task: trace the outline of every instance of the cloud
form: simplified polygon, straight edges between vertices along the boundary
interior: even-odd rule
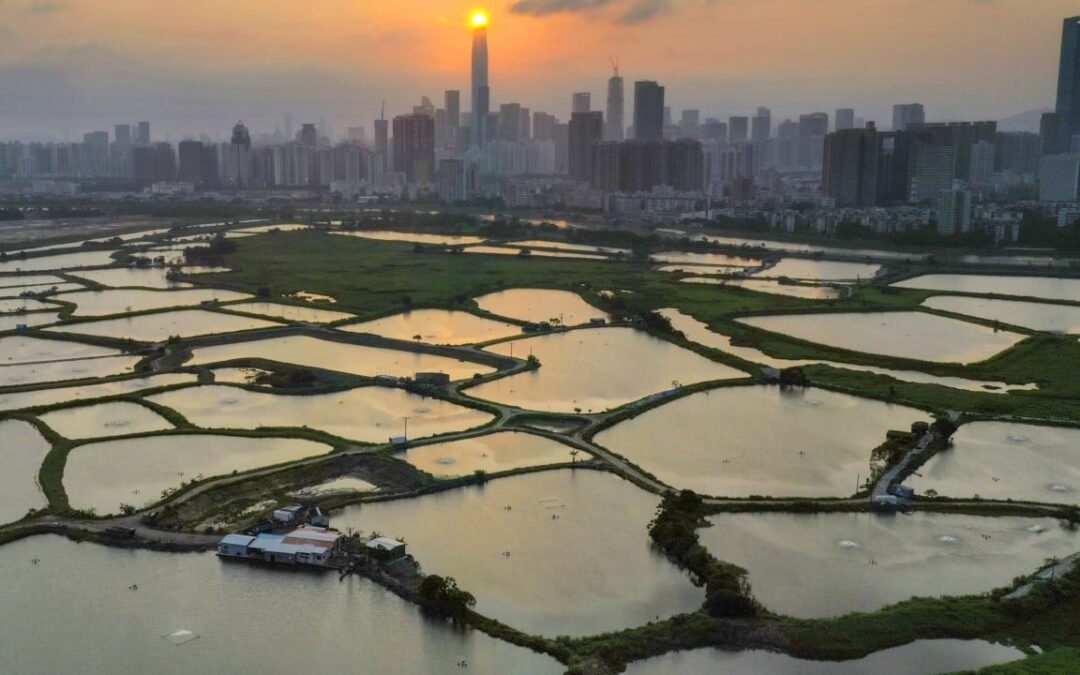
[[[39,0],[23,6],[18,13],[25,15],[42,15],[53,14],[67,10],[68,8],[67,4],[54,0]]]
[[[510,11],[515,14],[538,17],[564,13],[579,13],[593,11],[608,7],[616,7],[622,9],[613,20],[620,24],[631,25],[645,22],[663,14],[676,10],[676,0],[516,0],[510,7]],[[704,0],[709,3],[714,0]]]
[[[533,16],[543,16],[560,13],[573,12],[580,12],[607,6],[620,0],[517,0],[510,8],[511,13]]]
[[[645,22],[655,17],[673,10],[673,6],[671,0],[640,0],[628,9],[619,19],[619,23],[630,25]]]

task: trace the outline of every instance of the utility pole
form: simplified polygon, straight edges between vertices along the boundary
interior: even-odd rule
[[[403,416],[404,424],[404,437],[407,443],[408,437],[408,421],[410,418],[410,416]]]

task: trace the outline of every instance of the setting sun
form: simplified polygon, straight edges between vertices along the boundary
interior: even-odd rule
[[[487,15],[483,12],[477,12],[472,15],[471,22],[473,28],[481,28],[486,27],[488,23],[488,19]]]

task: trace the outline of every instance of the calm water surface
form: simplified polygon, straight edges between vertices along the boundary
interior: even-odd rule
[[[530,256],[541,257],[595,260],[606,260],[608,256],[583,253],[551,251],[530,249]],[[494,246],[484,246],[471,246],[464,249],[463,253],[515,256],[520,255],[522,250],[518,248]]]
[[[168,279],[169,268],[157,267],[155,268],[116,268],[82,271],[78,272],[76,276],[110,287],[139,287],[157,289],[169,289],[190,288],[191,284]],[[180,270],[186,274],[192,274],[212,272],[226,272],[228,268],[202,267],[184,267]]]
[[[498,315],[529,322],[542,322],[557,319],[564,325],[570,326],[585,323],[594,318],[607,317],[606,313],[589,304],[577,294],[566,291],[543,289],[512,289],[477,297],[476,302],[482,310]]]
[[[369,333],[399,340],[415,340],[435,344],[462,345],[488,341],[521,334],[520,326],[476,316],[467,312],[430,309],[419,309],[362,323],[339,327],[339,330],[360,333]]]
[[[168,373],[151,376],[77,387],[44,389],[19,393],[0,394],[0,410],[15,410],[40,406],[45,406],[77,400],[89,400],[123,394],[141,390],[197,382],[197,375],[185,373]]]
[[[163,490],[173,488],[200,475],[206,478],[273,465],[326,453],[332,450],[329,446],[301,439],[255,438],[200,434],[196,435],[165,435],[94,443],[78,446],[70,452],[64,472],[64,485],[73,508],[95,508],[99,515],[118,513],[121,502],[141,506],[159,501]]]
[[[483,237],[416,233],[410,232],[384,231],[351,231],[349,232],[335,232],[331,234],[361,238],[386,241],[398,241],[418,243],[432,245],[461,245],[478,244],[484,241]]]
[[[674,309],[665,309],[659,311],[671,321],[674,328],[684,333],[687,338],[700,344],[724,351],[749,361],[775,368],[802,367],[819,364],[839,368],[883,375],[902,381],[940,385],[964,390],[1003,394],[1015,390],[1030,390],[1038,388],[1034,384],[1024,385],[1008,385],[1004,383],[973,380],[964,378],[935,376],[918,371],[898,370],[827,361],[779,359],[769,356],[757,349],[732,345],[729,337],[709,330],[707,325]]]
[[[840,290],[832,287],[820,286],[784,284],[774,281],[759,279],[724,279],[705,277],[691,277],[680,280],[684,283],[702,284],[738,288],[759,292],[813,300],[826,300],[840,298]]]
[[[523,467],[538,466],[571,461],[571,447],[545,437],[517,431],[503,431],[472,438],[414,447],[407,450],[404,459],[412,465],[437,477],[468,475],[480,470],[490,473],[506,471]],[[584,460],[590,457],[583,452],[577,459]]]
[[[864,280],[872,279],[881,269],[881,265],[846,262],[822,261],[806,259],[786,258],[781,260],[775,265],[760,272],[760,276],[779,277],[825,281]]]
[[[883,442],[888,429],[908,430],[912,422],[928,419],[928,414],[914,409],[822,390],[771,386],[724,387],[678,399],[601,432],[595,439],[599,444],[629,459],[676,489],[690,488],[702,494],[730,497],[758,495],[808,497],[844,497],[854,493],[869,473],[871,450]]]
[[[17,335],[0,338],[0,364],[21,364],[65,360],[118,356],[121,352],[109,348],[69,341],[45,339]]]
[[[787,655],[755,650],[739,652],[729,652],[717,649],[702,649],[668,654],[632,664],[625,671],[626,675],[655,675],[675,673],[679,675],[851,675],[926,675],[928,668],[941,673],[974,670],[1024,658],[1024,653],[1015,648],[987,642],[942,639],[917,641],[903,646],[880,651],[861,659],[840,662],[800,660]]]
[[[905,482],[922,494],[931,489],[943,496],[961,498],[1009,499],[1040,502],[1080,504],[1080,429],[1031,425],[1005,422],[974,422],[962,426],[954,436],[952,448],[937,454]]]
[[[48,504],[38,485],[37,479],[41,464],[51,447],[34,426],[27,422],[19,420],[0,420],[0,474],[0,525],[20,519],[32,508],[41,508]]]
[[[411,499],[349,507],[334,517],[335,528],[350,527],[405,539],[426,573],[450,575],[477,597],[477,610],[519,629],[548,636],[593,634],[642,624],[650,620],[698,608],[704,593],[692,585],[687,576],[650,548],[647,527],[658,501],[656,497],[613,475],[585,470],[560,470],[501,479],[477,486]]]
[[[1080,302],[1080,279],[1068,278],[954,274],[929,274],[892,284],[896,287],[984,294],[1008,295]]]
[[[1080,306],[1070,306],[1031,302],[979,298],[959,296],[934,296],[924,301],[922,305],[930,308],[987,319],[1040,331],[1071,333],[1080,332]]]
[[[118,436],[173,429],[173,425],[164,418],[147,408],[136,403],[124,401],[115,401],[100,404],[61,409],[38,416],[41,421],[65,438],[78,439]]]
[[[974,516],[917,512],[911,515],[847,514],[725,514],[709,518],[713,526],[699,530],[701,541],[716,557],[747,568],[754,595],[770,610],[798,617],[830,617],[857,611],[869,611],[913,597],[976,594],[1009,584],[1016,576],[1033,573],[1050,557],[1063,557],[1077,551],[1080,534],[1063,529],[1055,519]]]
[[[746,377],[744,373],[632,328],[615,327],[611,328],[584,329],[535,337],[494,345],[488,350],[505,355],[512,353],[519,358],[534,354],[542,364],[539,369],[492,381],[467,390],[471,396],[529,409],[554,412],[601,411],[675,388],[679,384]]]
[[[121,336],[144,342],[162,342],[173,336],[187,337],[234,332],[263,328],[281,327],[281,323],[198,309],[190,309],[80,323],[54,327],[47,330],[60,332],[107,337]]]
[[[353,575],[340,583],[336,574],[296,572],[222,561],[212,554],[170,554],[78,544],[55,537],[36,537],[0,547],[0,635],[4,635],[4,648],[0,650],[0,671],[20,675],[147,673],[186,675],[194,673],[233,673],[240,675],[301,672],[316,675],[348,673],[422,673],[436,675],[559,675],[566,669],[550,658],[491,638],[476,631],[455,631],[446,624],[425,619],[419,610],[372,583]],[[199,637],[178,647],[163,637],[184,628]],[[455,665],[464,660],[468,668]]]
[[[925,361],[971,363],[985,360],[1023,340],[1023,335],[920,312],[868,312],[752,317],[738,319],[741,323],[815,343],[858,352]]]
[[[404,417],[408,416],[408,434],[413,439],[481,426],[493,419],[491,414],[436,399],[422,397],[397,388],[364,387],[336,393],[309,395],[286,395],[258,392],[222,385],[209,385],[177,390],[148,397],[152,401],[175,410],[194,424],[206,428],[310,427],[348,439],[367,442],[385,443],[390,437],[404,435]]]
[[[195,349],[194,358],[185,365],[199,365],[243,358],[259,358],[306,367],[319,368],[366,376],[386,375],[411,377],[418,372],[446,372],[455,380],[471,377],[476,373],[485,374],[493,372],[493,368],[480,364],[439,356],[341,343],[304,336],[288,336],[264,340],[259,340]]]
[[[356,316],[348,313],[306,306],[266,302],[261,301],[226,305],[224,309],[252,314],[256,314],[281,319],[310,323],[326,323],[353,318]]]
[[[77,305],[75,316],[98,316],[131,312],[137,312],[174,307],[194,306],[206,301],[215,301],[225,302],[246,299],[252,296],[223,289],[191,289],[163,291],[159,290],[123,290],[89,291],[66,293],[56,297],[59,300]]]
[[[89,251],[23,259],[11,258],[4,262],[0,262],[0,272],[33,272],[53,270],[63,270],[84,267],[94,267],[110,265],[115,262],[111,257],[114,251]]]
[[[111,357],[0,366],[0,387],[9,387],[33,384],[39,384],[96,378],[130,373],[142,358],[140,357],[115,356]]]
[[[706,265],[715,266],[758,267],[762,265],[762,260],[716,253],[697,253],[673,251],[653,254],[650,259],[660,263],[675,264]]]

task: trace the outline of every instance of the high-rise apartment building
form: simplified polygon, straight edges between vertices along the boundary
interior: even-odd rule
[[[435,181],[435,141],[434,118],[421,114],[395,116],[393,123],[393,170],[404,174],[408,183],[431,183]]]
[[[765,143],[769,138],[771,134],[771,112],[768,108],[762,107],[758,107],[756,113],[751,122],[751,139],[753,143],[758,144]]]
[[[635,137],[639,139],[662,139],[664,135],[664,88],[654,81],[636,81],[634,89],[634,125]]]
[[[594,166],[594,159],[595,145],[603,139],[603,116],[600,111],[573,113],[569,125],[569,175],[571,179],[582,181],[592,181]]]
[[[839,130],[826,136],[824,148],[822,192],[833,199],[837,207],[872,207],[878,205],[878,165],[880,157],[880,141],[878,132],[871,122],[865,129],[849,129]]]
[[[835,111],[834,125],[836,131],[851,129],[855,128],[855,111],[851,108],[840,108]]]
[[[893,118],[892,127],[894,131],[903,131],[914,125],[921,125],[925,123],[925,112],[922,104],[914,103],[908,104],[897,104],[893,106]]]
[[[733,143],[749,141],[749,121],[748,117],[742,116],[733,116],[729,118],[728,127],[728,140]]]

